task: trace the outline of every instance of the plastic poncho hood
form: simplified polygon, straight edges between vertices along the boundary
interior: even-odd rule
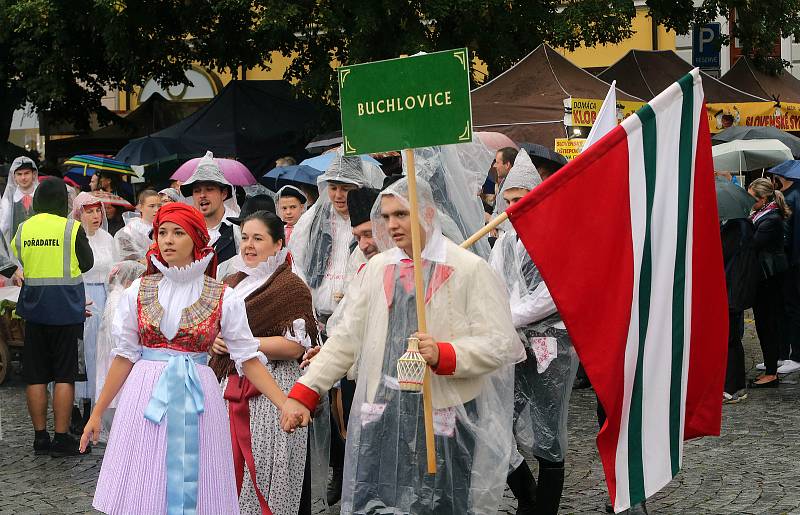
[[[478,195],[489,171],[494,155],[476,136],[471,142],[449,145],[419,148],[414,150],[416,175],[429,183],[439,215],[443,234],[456,243],[461,243],[485,225],[485,219],[483,205]],[[483,238],[469,249],[485,259],[489,257],[490,248],[488,238]],[[404,159],[403,166],[407,176],[407,164]]]
[[[391,235],[387,224],[382,215],[382,199],[388,196],[392,196],[398,199],[407,210],[411,210],[408,187],[408,179],[404,177],[389,185],[385,190],[381,191],[373,206],[371,218],[373,226],[373,237],[378,248],[382,252],[395,247],[395,243]],[[436,233],[441,233],[441,225],[430,185],[425,181],[418,178],[417,182],[418,208],[421,233],[424,237],[426,242],[430,242]]]

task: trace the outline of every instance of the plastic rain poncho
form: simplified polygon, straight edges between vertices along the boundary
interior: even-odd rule
[[[91,315],[85,322],[82,342],[84,365],[87,381],[75,382],[75,397],[95,400],[97,392],[95,388],[96,366],[96,345],[100,322],[106,303],[108,275],[113,265],[117,260],[114,239],[107,231],[107,221],[105,209],[100,198],[96,197],[89,193],[83,192],[76,197],[73,203],[72,217],[80,222],[84,207],[99,203],[101,208],[101,226],[92,234],[84,227],[93,255],[93,267],[82,274],[86,295],[86,300],[92,303],[87,308]]]
[[[478,195],[485,180],[493,159],[495,155],[475,136],[473,142],[414,149],[416,175],[427,182],[432,190],[434,200],[439,211],[443,234],[456,243],[461,243],[485,225],[485,217],[482,202]],[[489,257],[490,247],[487,236],[474,244],[470,250],[485,259]],[[403,160],[404,174],[407,174],[407,163]]]
[[[570,394],[578,365],[578,359],[568,334],[536,266],[510,223],[508,230],[499,237],[492,250],[489,264],[502,278],[508,290],[513,322],[525,346],[527,360],[515,366],[514,433],[518,448],[527,453],[554,462],[564,462],[567,448],[567,423]],[[521,151],[522,158],[516,161],[504,183],[502,193],[512,188],[532,189],[543,181],[525,152]]]
[[[34,161],[27,157],[21,156],[14,159],[9,169],[6,187],[0,201],[0,230],[7,246],[16,233],[18,225],[33,216],[32,199],[39,182],[38,175],[38,169]],[[34,178],[30,191],[22,191],[18,186],[14,178],[15,171],[24,167],[33,168]]]
[[[311,288],[314,301],[314,306],[318,313],[324,316],[333,312],[339,299],[344,293],[348,279],[346,271],[348,258],[355,245],[349,219],[339,214],[334,208],[328,194],[328,186],[331,181],[353,185],[359,187],[381,187],[383,174],[377,166],[367,163],[356,157],[345,157],[339,156],[317,180],[320,198],[300,218],[292,230],[289,248],[302,277]]]
[[[147,223],[140,217],[132,217],[125,218],[125,227],[118,231],[114,236],[117,254],[120,260],[139,260],[143,259],[153,241],[151,234],[153,228],[151,223]]]
[[[380,199],[373,211],[374,233],[381,252],[366,263],[363,282],[348,302],[348,308],[300,382],[321,395],[359,359],[356,389],[348,425],[341,513],[486,514],[496,513],[502,500],[512,446],[511,422],[513,415],[513,365],[525,355],[512,323],[504,289],[485,261],[448,240],[441,234],[437,211],[429,185],[418,180],[419,206],[426,244],[422,251],[427,302],[426,309],[428,332],[447,349],[454,350],[454,359],[440,358],[439,372],[451,375],[431,374],[432,402],[434,410],[437,474],[426,475],[426,454],[421,393],[399,391],[395,364],[407,349],[407,338],[417,330],[413,269],[406,254],[394,245],[380,213]],[[380,195],[394,195],[407,206],[407,179],[399,180]]]

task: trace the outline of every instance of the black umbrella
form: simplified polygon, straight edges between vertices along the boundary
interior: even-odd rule
[[[306,146],[305,148],[309,153],[316,154],[321,153],[330,148],[341,145],[343,141],[342,136],[342,131],[340,130],[335,131],[315,136]]]
[[[116,154],[115,159],[126,163],[130,165],[145,165],[159,161],[169,156],[179,154],[179,144],[176,140],[168,138],[146,136],[141,138],[133,139]]]
[[[549,148],[539,144],[523,142],[518,146],[527,151],[534,165],[538,167],[543,164],[551,166],[553,172],[559,169],[559,168],[567,163],[567,159],[562,155],[557,153]]]
[[[755,200],[747,191],[730,181],[720,177],[715,178],[715,186],[719,219],[720,221],[732,219],[747,218],[749,215]]]
[[[796,158],[800,157],[800,138],[774,127],[734,126],[733,126],[713,136],[711,141],[715,144],[728,142],[737,140],[777,139],[786,145],[791,151],[793,156]]]

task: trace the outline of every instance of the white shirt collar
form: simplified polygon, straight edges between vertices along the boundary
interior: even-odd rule
[[[13,198],[13,202],[19,202],[23,197],[26,193],[24,192],[17,186],[14,191]],[[38,185],[38,181],[35,181],[32,186],[31,190],[28,194],[32,196],[35,192],[36,188]]]
[[[442,264],[446,262],[446,240],[440,229],[435,228],[430,239],[426,244],[421,253],[422,259]],[[412,257],[407,255],[403,250],[396,246],[386,252],[389,263],[398,263],[405,259],[412,259]]]
[[[151,256],[151,261],[156,268],[162,273],[165,278],[175,282],[191,282],[204,275],[208,264],[213,259],[213,253],[210,253],[199,260],[197,260],[184,267],[169,267],[160,262],[155,256]]]
[[[235,271],[244,273],[248,276],[265,280],[271,276],[279,266],[284,263],[288,254],[288,249],[283,247],[276,255],[272,256],[261,262],[255,267],[250,267],[245,264],[240,253],[233,257],[232,267]]]

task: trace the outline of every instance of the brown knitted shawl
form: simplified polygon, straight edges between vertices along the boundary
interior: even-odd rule
[[[318,333],[316,321],[313,314],[311,293],[303,281],[290,270],[288,263],[283,263],[265,282],[244,300],[250,329],[255,337],[283,336],[287,331],[294,336],[293,320],[304,319],[306,331],[312,342],[317,342]],[[235,371],[235,365],[228,355],[213,355],[208,363],[220,381]],[[223,282],[234,288],[247,276],[242,271],[224,278]]]

